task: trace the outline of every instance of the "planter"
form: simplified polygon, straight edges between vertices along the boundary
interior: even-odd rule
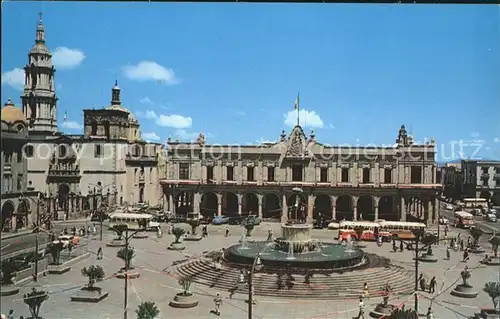
[[[14,284],[8,284],[4,285],[1,285],[0,288],[0,296],[10,296],[19,293],[19,288]]]
[[[431,255],[427,254],[423,254],[419,259],[419,261],[432,263],[436,263],[438,260],[439,259],[432,254]]]
[[[500,312],[494,309],[483,309],[479,312],[481,313],[476,313],[474,318],[481,319],[496,319],[500,318]]]
[[[475,246],[471,248],[470,252],[473,253],[478,254],[485,253],[485,249],[483,247],[479,246]]]
[[[195,235],[189,235],[184,238],[185,241],[198,241],[202,240],[202,236],[197,234],[193,234]]]
[[[49,274],[53,274],[60,275],[70,271],[71,269],[71,267],[70,266],[66,266],[63,264],[59,265],[48,265],[48,272]]]
[[[168,248],[168,249],[173,250],[184,250],[185,248],[184,244],[180,242],[176,243],[177,242],[172,242],[174,243],[171,243],[169,247]]]
[[[125,279],[125,278],[127,275],[129,279],[135,279],[140,277],[140,273],[133,268],[129,268],[128,272],[124,272],[126,271],[122,268],[119,272],[115,273],[115,277],[121,279]]]
[[[395,308],[397,307],[393,306],[395,305],[389,304],[386,306],[385,306],[381,303],[376,306],[374,310],[370,312],[370,316],[374,318],[386,318],[391,315]]]
[[[93,288],[95,289],[90,289],[86,287],[84,287],[75,294],[76,295],[71,296],[71,301],[76,302],[82,302],[97,303],[101,301],[106,298],[109,294],[108,292],[104,292],[99,289]]]
[[[122,239],[113,239],[112,241],[107,243],[106,246],[111,247],[124,247],[125,245],[125,241]]]
[[[451,291],[451,295],[464,298],[475,298],[479,293],[476,291],[474,291],[472,286],[467,284],[466,285],[462,284],[459,284]]]
[[[493,265],[497,266],[500,265],[500,257],[492,257],[491,260],[492,261],[484,262],[484,264],[489,265]]]
[[[196,307],[198,304],[198,300],[195,299],[192,293],[187,294],[183,293],[178,293],[174,298],[169,304],[171,307],[176,308],[185,308],[183,309]]]
[[[148,238],[148,234],[145,232],[140,232],[134,235],[133,236],[134,239],[144,239]]]

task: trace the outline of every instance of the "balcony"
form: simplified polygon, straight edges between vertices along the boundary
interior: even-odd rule
[[[374,188],[375,186],[375,184],[373,183],[360,183],[359,182],[358,187],[363,188]]]

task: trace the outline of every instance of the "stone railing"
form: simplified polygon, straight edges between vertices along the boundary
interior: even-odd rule
[[[35,272],[35,263],[33,262],[31,263],[30,263],[28,268],[17,272],[15,274],[13,281],[16,284],[24,283],[25,282],[33,279],[33,276]],[[49,262],[48,257],[47,255],[46,257],[38,261],[38,276],[42,275],[46,275],[48,271],[48,266]]]

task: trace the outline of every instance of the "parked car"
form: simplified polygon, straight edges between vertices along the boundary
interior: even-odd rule
[[[236,215],[238,216],[233,216],[229,217],[229,219],[228,224],[233,225],[241,225],[245,220],[245,218],[240,215]]]
[[[252,225],[257,226],[261,224],[261,220],[259,216],[257,215],[249,215],[246,219],[245,223],[246,222],[248,224],[254,224]]]
[[[328,224],[328,226],[327,224],[328,229],[333,230],[338,230],[340,227],[339,221],[335,220],[331,220]]]
[[[448,219],[444,217],[440,217],[439,220],[439,224],[442,225],[449,225],[449,221]]]
[[[226,224],[228,223],[230,218],[224,215],[219,215],[221,216],[215,216],[212,221],[212,224],[215,225],[221,225]]]
[[[497,222],[497,218],[495,214],[488,213],[485,218],[487,220],[485,221],[492,222]]]
[[[454,210],[454,206],[449,204],[448,205],[447,204],[445,208],[447,209],[445,210]]]

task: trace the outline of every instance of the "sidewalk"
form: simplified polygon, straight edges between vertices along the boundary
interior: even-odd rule
[[[20,237],[29,234],[30,234],[34,231],[31,229],[23,229],[14,233],[8,232],[4,232],[0,234],[0,239],[6,239]],[[64,220],[58,220],[53,222],[53,226],[56,227],[59,225],[69,225],[86,223],[91,222],[89,218],[80,218],[82,219]]]

